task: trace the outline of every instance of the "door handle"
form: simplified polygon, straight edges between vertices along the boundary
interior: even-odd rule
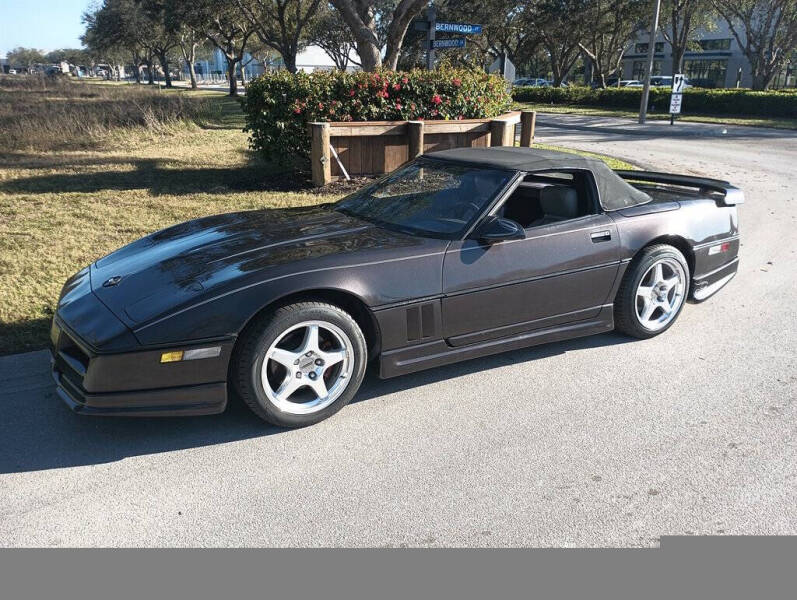
[[[597,243],[611,240],[611,233],[608,229],[603,231],[593,232],[590,235],[590,236],[593,243]]]

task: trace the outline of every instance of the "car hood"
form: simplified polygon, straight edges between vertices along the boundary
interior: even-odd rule
[[[126,246],[97,261],[91,268],[91,287],[96,296],[119,318],[131,328],[188,305],[241,288],[251,282],[333,264],[341,265],[341,256],[365,251],[388,252],[403,247],[410,249],[417,243],[413,237],[389,231],[332,210],[328,205],[297,209],[275,209],[225,214],[189,221],[149,235]]]

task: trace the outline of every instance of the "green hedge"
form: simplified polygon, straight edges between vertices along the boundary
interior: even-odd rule
[[[745,89],[707,89],[689,88],[684,91],[682,111],[686,114],[737,115],[780,117],[797,117],[797,94],[780,91],[753,91]],[[632,109],[638,109],[641,99],[642,88],[618,88],[594,89],[575,86],[564,88],[518,87],[513,90],[514,101],[542,104],[555,104]],[[657,111],[666,112],[669,106],[670,88],[656,87],[650,90],[649,108],[654,107]]]
[[[251,147],[268,159],[276,159],[283,163],[295,158],[308,158],[310,151],[307,123],[315,121],[363,121],[484,118],[494,117],[508,110],[512,99],[502,78],[477,71],[443,67],[434,71],[414,70],[407,72],[382,71],[373,73],[336,71],[292,74],[286,71],[264,74],[249,83],[243,105]]]

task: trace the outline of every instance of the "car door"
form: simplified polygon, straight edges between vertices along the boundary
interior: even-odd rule
[[[488,244],[473,238],[452,242],[444,257],[442,314],[444,336],[449,343],[456,346],[509,336],[526,331],[595,317],[607,301],[619,268],[617,228],[611,218],[601,212],[555,223],[527,228],[525,239],[504,241]]]

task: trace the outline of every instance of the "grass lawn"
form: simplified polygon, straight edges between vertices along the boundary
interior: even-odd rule
[[[147,129],[140,126],[112,129],[101,135],[93,130],[80,132],[75,140],[62,133],[56,148],[43,148],[41,135],[36,136],[36,144],[26,148],[3,139],[0,127],[0,147],[5,148],[0,158],[0,355],[46,347],[49,324],[60,288],[68,276],[107,253],[150,232],[195,217],[238,210],[305,205],[334,199],[342,192],[319,194],[300,178],[285,175],[250,153],[238,102],[215,92],[174,91],[161,93],[196,94],[211,102],[203,116]],[[614,168],[629,166],[623,163],[613,162]]]
[[[684,114],[678,117],[676,121],[712,123],[772,128],[797,129],[797,118],[771,117],[720,116]],[[618,109],[578,106],[523,103],[516,103],[514,109],[530,109],[542,113],[573,114],[599,116],[622,117],[636,119],[639,111],[633,111]],[[646,114],[649,120],[669,120],[669,113],[650,113]]]

